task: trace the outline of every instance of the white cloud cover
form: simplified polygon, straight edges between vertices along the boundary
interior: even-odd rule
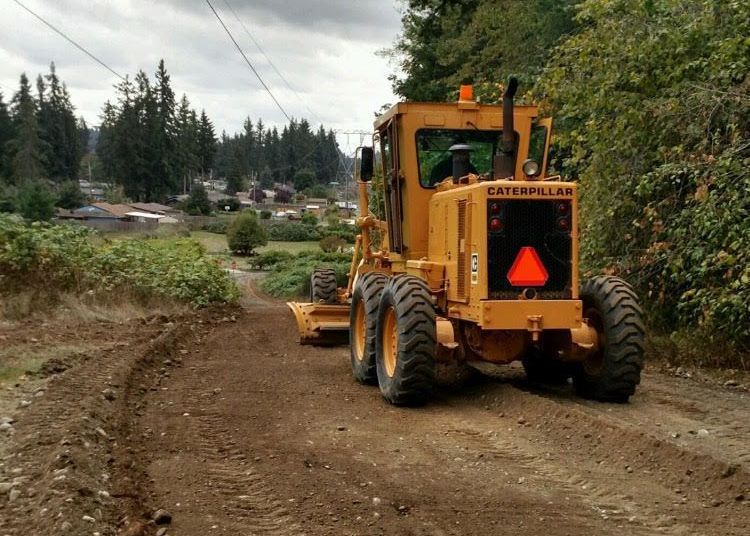
[[[346,130],[370,130],[374,112],[384,104],[395,102],[387,76],[393,71],[387,60],[376,55],[377,50],[391,46],[401,27],[398,0],[227,0],[298,95],[289,90],[258,50],[222,0],[210,0],[289,115],[308,118],[314,124],[318,116],[327,127]],[[160,58],[164,58],[176,95],[187,94],[194,108],[205,108],[218,129],[231,133],[240,129],[245,117],[262,118],[268,124],[283,125],[285,118],[259,84],[212,13],[205,0],[21,0],[28,6],[96,55],[118,73],[134,75],[140,68],[152,75]],[[32,80],[40,73],[47,73],[49,63],[54,60],[59,76],[68,84],[76,110],[91,124],[98,124],[102,103],[115,95],[112,86],[119,80],[10,0],[3,4],[0,20],[0,86],[6,102],[17,88],[19,74],[24,71]]]

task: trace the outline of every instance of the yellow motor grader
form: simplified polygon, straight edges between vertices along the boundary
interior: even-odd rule
[[[310,303],[288,303],[297,320],[302,344],[326,345],[349,340],[353,376],[362,383],[377,383],[384,397],[394,405],[423,403],[432,393],[439,368],[471,366],[480,370],[520,359],[531,381],[565,382],[570,377],[580,395],[604,401],[626,402],[634,392],[642,369],[644,332],[637,295],[621,278],[603,275],[579,282],[577,184],[547,175],[552,119],[538,117],[538,107],[513,104],[518,82],[511,78],[505,89],[502,105],[485,105],[474,100],[471,86],[461,86],[458,103],[399,103],[375,120],[373,146],[359,148],[356,163],[359,192],[359,228],[346,287],[337,288],[335,272],[319,268],[312,273]],[[382,166],[383,180],[378,192],[384,201],[384,220],[368,202],[375,164]]]

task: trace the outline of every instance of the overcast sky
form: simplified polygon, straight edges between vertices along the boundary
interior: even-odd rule
[[[375,52],[392,44],[400,29],[399,1],[395,0],[210,0],[286,111],[294,117],[307,117],[313,125],[322,120],[327,127],[348,130],[371,130],[374,112],[384,104],[396,102],[387,78],[393,67]],[[152,75],[160,58],[164,58],[177,97],[186,92],[194,108],[205,108],[220,133],[224,128],[229,134],[240,129],[245,117],[262,117],[267,124],[281,125],[287,121],[244,62],[204,0],[20,0],[121,74],[133,74],[141,69]],[[3,0],[0,21],[0,86],[6,102],[17,88],[19,74],[24,71],[32,81],[54,60],[59,76],[67,83],[77,112],[91,124],[98,124],[103,102],[114,97],[113,85],[118,79],[17,5],[13,0]],[[228,2],[297,94],[290,90],[253,43],[224,2]],[[346,151],[347,138],[339,135],[339,142]],[[359,140],[354,135],[348,143],[356,147]]]

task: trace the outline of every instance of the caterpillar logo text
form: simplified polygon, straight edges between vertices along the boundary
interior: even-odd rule
[[[533,186],[527,187],[526,186],[492,186],[488,188],[488,195],[493,196],[535,196],[558,197],[572,197],[574,194],[574,189],[571,187],[547,186]]]

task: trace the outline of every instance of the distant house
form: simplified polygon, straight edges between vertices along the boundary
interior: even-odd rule
[[[99,185],[91,183],[85,180],[79,180],[79,187],[88,200],[103,201],[105,198],[105,193],[103,188]]]
[[[80,216],[84,219],[100,218],[104,219],[127,220],[127,213],[135,210],[133,206],[122,204],[112,204],[103,202],[89,204],[74,211],[75,215]]]
[[[138,211],[145,212],[153,214],[164,215],[168,213],[174,212],[176,210],[171,207],[157,203],[130,203],[129,205]]]
[[[126,214],[128,221],[133,221],[143,223],[153,223],[151,222],[159,223],[160,220],[166,216],[162,214],[156,214],[148,212],[131,211]]]
[[[358,207],[356,203],[349,201],[337,201],[336,205],[342,218],[350,218],[356,216],[357,214]]]

